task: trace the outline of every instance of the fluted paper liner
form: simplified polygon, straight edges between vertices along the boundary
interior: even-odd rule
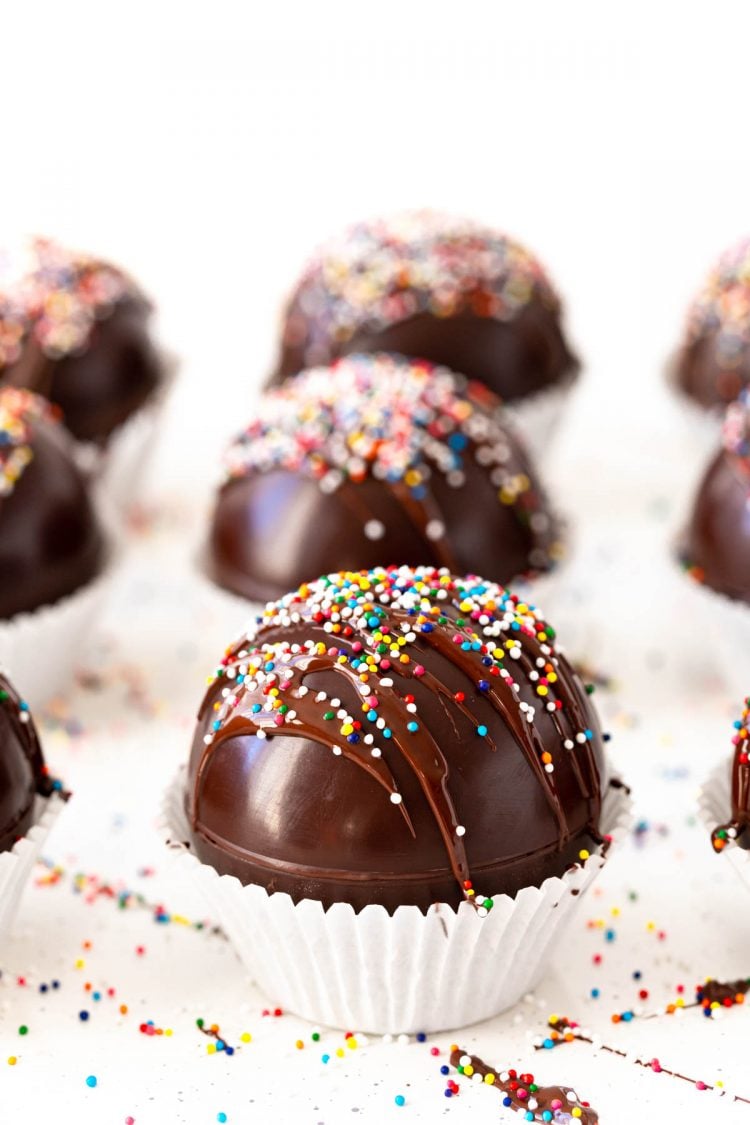
[[[148,400],[112,433],[104,446],[91,442],[76,442],[76,461],[91,479],[94,488],[105,509],[122,515],[140,497],[150,470],[165,406],[178,369],[178,361],[169,354],[163,356],[165,375],[162,384]]]
[[[36,797],[33,824],[24,836],[17,841],[9,851],[0,852],[0,944],[6,938],[10,931],[22,894],[35,864],[39,858],[50,830],[65,804],[64,800],[56,793],[48,797]]]
[[[116,552],[110,548],[109,560],[100,574],[78,590],[54,603],[0,622],[0,665],[8,674],[15,687],[33,710],[42,706],[63,689],[71,680],[78,657],[82,654],[93,626],[105,602],[116,565]]]
[[[574,906],[606,862],[598,853],[560,877],[547,879],[541,886],[524,888],[515,897],[497,896],[490,914],[483,920],[467,902],[456,909],[438,903],[424,914],[415,906],[400,906],[391,917],[382,906],[370,905],[357,913],[349,904],[334,904],[325,912],[320,902],[305,899],[295,905],[287,894],[269,894],[259,886],[244,886],[233,876],[219,875],[213,867],[198,860],[189,848],[189,826],[184,808],[185,772],[182,768],[164,796],[162,825],[168,845],[186,877],[196,882],[253,978],[274,1003],[315,1023],[376,1033],[431,1032],[467,1025],[497,1015],[534,987],[548,968]],[[625,789],[610,787],[604,798],[600,830],[617,839],[629,823],[630,800]]]
[[[706,829],[706,849],[711,850],[711,832],[716,828],[732,821],[732,799],[731,801],[733,755],[731,755],[712,770],[701,789],[698,798],[700,818]],[[728,860],[750,890],[750,851],[729,843],[717,857],[717,863]]]
[[[728,597],[686,575],[685,579],[692,588],[692,598],[696,613],[700,615],[700,627],[712,643],[708,647],[704,646],[704,655],[707,662],[713,665],[738,709],[748,694],[747,655],[750,650],[750,605]]]

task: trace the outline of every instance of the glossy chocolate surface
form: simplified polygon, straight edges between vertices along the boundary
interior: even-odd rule
[[[260,422],[252,424],[227,455],[229,477],[218,494],[210,528],[206,564],[209,575],[224,589],[263,602],[331,570],[368,568],[378,564],[445,565],[455,572],[479,572],[502,584],[522,574],[550,569],[561,553],[560,529],[523,447],[505,421],[496,399],[484,388],[442,370],[367,356],[349,358],[329,369],[306,373],[279,392],[269,392],[260,407]]]
[[[161,361],[149,335],[150,308],[144,300],[128,296],[120,299],[107,315],[93,324],[83,350],[58,357],[46,355],[32,334],[28,334],[18,360],[0,371],[0,385],[23,387],[45,396],[61,409],[67,427],[78,440],[104,443],[109,436],[149,399],[161,383],[163,374]]]
[[[24,428],[23,440],[18,434],[18,447],[26,450],[30,458],[12,485],[2,478],[3,488],[0,497],[0,618],[4,619],[54,602],[73,592],[96,576],[102,567],[104,556],[104,539],[84,478],[73,460],[69,435],[39,399],[14,389],[0,390],[0,438],[7,443],[16,423]],[[6,455],[10,445],[0,446],[0,463]]]
[[[533,303],[522,310],[512,321],[506,322],[478,316],[467,310],[446,318],[423,313],[377,331],[359,330],[348,343],[329,349],[330,361],[349,354],[386,352],[407,357],[420,358],[449,368],[484,383],[504,401],[512,402],[571,379],[578,368],[578,363],[568,350],[560,328],[558,317],[540,303]],[[277,383],[303,369],[305,353],[302,347],[288,346],[283,349],[276,374],[270,382]]]
[[[294,897],[364,906],[378,902],[391,911],[402,904],[460,903],[465,897],[481,910],[487,895],[513,892],[563,872],[597,844],[604,760],[599,722],[579,678],[553,646],[551,629],[505,591],[479,579],[452,579],[445,571],[403,569],[330,577],[267,609],[254,630],[230,649],[201,706],[190,761],[186,803],[196,853],[219,871]]]
[[[718,592],[730,597],[750,603],[750,488],[750,478],[744,461],[722,449],[710,464],[699,486],[683,541],[683,558],[696,578]]]
[[[718,854],[731,843],[750,850],[750,738],[748,732],[750,721],[750,700],[746,699],[741,717],[735,728],[733,738],[734,750],[732,762],[731,806],[731,819],[726,823],[718,826],[713,830],[711,838],[714,849]]]
[[[291,297],[284,318],[279,359],[270,383],[278,383],[305,368],[328,363],[348,354],[388,352],[445,366],[482,382],[509,403],[573,379],[579,366],[562,333],[560,300],[537,259],[525,247],[501,233],[463,219],[426,212],[414,212],[356,225],[321,249],[309,263]]]
[[[709,409],[724,407],[736,398],[750,382],[750,239],[744,239],[726,251],[709,273],[689,309],[684,339],[673,368],[673,377],[677,387],[699,405]]]
[[[24,835],[32,823],[34,802],[37,792],[46,795],[51,791],[51,784],[47,776],[37,732],[28,710],[6,678],[0,672],[0,852],[9,850],[18,838]]]
[[[111,434],[147,401],[163,380],[162,363],[148,332],[152,306],[131,278],[105,261],[69,249],[45,238],[32,238],[0,256],[0,385],[24,388],[47,398],[62,410],[67,427],[79,441],[104,444]]]

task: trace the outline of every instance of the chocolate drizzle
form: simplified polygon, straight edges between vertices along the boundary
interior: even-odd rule
[[[493,1068],[477,1056],[470,1055],[459,1047],[452,1047],[450,1058],[451,1064],[463,1075],[484,1085],[491,1086],[503,1095],[503,1103],[506,1107],[534,1116],[525,1118],[536,1122],[551,1121],[559,1125],[568,1124],[595,1125],[599,1120],[598,1114],[588,1102],[581,1101],[571,1087],[555,1086],[538,1086],[533,1075],[529,1073],[520,1074],[514,1069]]]
[[[748,727],[750,716],[750,698],[745,700],[741,719],[735,723],[735,734],[733,740],[735,746],[732,765],[732,784],[731,788],[732,818],[729,822],[718,826],[712,831],[711,840],[715,852],[719,853],[731,844],[736,844],[745,849],[750,849],[750,774],[750,743]]]
[[[0,851],[8,850],[30,825],[36,795],[49,796],[56,786],[47,772],[37,732],[27,705],[4,676],[0,672]]]
[[[193,830],[206,833],[201,806],[213,760],[224,744],[239,745],[244,738],[306,740],[325,745],[372,777],[393,802],[415,841],[425,813],[414,804],[419,792],[440,834],[460,894],[486,913],[492,901],[474,891],[464,839],[472,827],[461,822],[452,788],[451,742],[476,739],[474,754],[508,752],[508,735],[523,758],[555,821],[558,853],[586,829],[590,839],[597,840],[601,790],[596,720],[573,670],[551,645],[551,632],[532,610],[506,591],[476,578],[453,579],[446,570],[394,568],[366,573],[330,576],[267,608],[253,630],[230,649],[202,705],[191,766],[188,809]],[[564,790],[557,790],[556,765],[564,766]],[[408,785],[399,760],[419,786]],[[449,736],[435,722],[447,718]],[[550,723],[539,725],[538,708]],[[342,601],[343,616],[331,607]],[[222,836],[223,846],[232,851],[232,843]],[[572,807],[571,786],[578,791]],[[581,825],[582,807],[589,813]],[[522,697],[533,693],[534,704]]]

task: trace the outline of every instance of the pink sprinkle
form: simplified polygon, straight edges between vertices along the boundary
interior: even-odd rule
[[[656,1073],[661,1073],[662,1069],[659,1060],[655,1057],[651,1062],[651,1066],[652,1070]]]
[[[551,1103],[550,1108],[554,1111],[562,1108],[562,1101],[559,1099],[553,1099]]]
[[[696,1082],[696,1089],[700,1091],[704,1091],[708,1089],[708,1086],[700,1080]]]
[[[425,668],[421,665],[416,665],[414,669],[414,675],[418,677],[423,676],[425,672]]]
[[[440,1053],[439,1047],[433,1046],[430,1050],[430,1054],[433,1056],[438,1056]]]
[[[368,705],[372,708],[378,708],[378,700],[376,696],[370,696],[367,700]]]
[[[363,647],[362,642],[356,641],[351,646],[353,652],[358,652],[362,651]]]
[[[135,1125],[135,1118],[129,1115],[125,1118],[125,1125]]]
[[[516,1092],[517,1097],[522,1100],[528,1098],[528,1091],[520,1087]]]

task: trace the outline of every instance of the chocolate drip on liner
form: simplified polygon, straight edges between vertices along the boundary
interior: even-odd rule
[[[204,750],[198,766],[191,811],[193,825],[197,820],[197,793],[212,749],[235,734],[246,733],[248,724],[268,735],[310,736],[316,742],[327,741],[338,748],[342,755],[366,770],[391,796],[397,793],[393,776],[381,757],[373,757],[366,742],[351,743],[339,731],[321,732],[318,712],[310,712],[306,699],[318,704],[314,691],[300,691],[305,677],[316,672],[334,672],[344,677],[361,701],[359,673],[329,656],[303,652],[281,655],[282,668],[275,670],[280,684],[290,683],[283,669],[297,671],[299,681],[288,696],[295,701],[294,718],[286,721],[274,712],[250,712],[243,706],[221,726],[221,735],[212,739]],[[405,730],[409,714],[395,685],[384,686],[379,672],[371,693],[377,693],[381,715],[393,733],[391,740],[411,768],[433,813],[447,851],[453,873],[468,898],[464,884],[470,880],[467,857],[461,837],[457,835],[458,818],[448,790],[448,764],[432,736],[421,723],[416,731]],[[572,834],[552,776],[542,764],[543,742],[521,707],[517,689],[501,674],[488,679],[488,689],[480,693],[503,719],[543,789],[558,826],[560,847]],[[557,694],[573,723],[584,724],[572,676],[552,653],[543,653],[540,642],[525,631],[512,637],[524,658],[519,664],[525,671],[536,670],[536,659],[555,663]],[[475,650],[466,651],[454,639],[456,632],[470,642],[479,639],[449,618],[449,625],[437,625],[428,633],[418,632],[413,645],[420,639],[465,675],[473,688],[477,689]],[[414,630],[421,611],[379,607],[379,631],[398,635],[400,624]],[[475,725],[476,716],[425,668],[418,677],[424,687],[447,699]],[[590,782],[586,783],[577,764],[577,743],[572,752],[576,767],[575,773],[584,796],[601,798],[592,750],[587,746],[587,763]],[[248,642],[242,640],[229,655],[230,667],[240,666],[253,655],[242,647]],[[244,704],[263,703],[266,697],[261,687],[251,695],[243,685],[238,685]],[[392,674],[414,680],[416,663],[390,667]],[[371,634],[358,619],[347,622],[368,645],[374,644]],[[269,624],[261,628],[253,640],[259,647],[276,626]],[[553,725],[562,739],[566,732],[555,709]],[[414,830],[407,809],[400,801],[401,812],[413,836]],[[350,648],[351,638],[335,637],[337,648]],[[233,696],[223,707],[235,709],[235,694],[227,681],[223,681]],[[334,638],[324,631],[327,644]],[[497,748],[488,737],[492,751]]]
[[[455,1045],[450,1053],[450,1062],[459,1072],[471,1079],[477,1074],[482,1080],[481,1085],[492,1086],[505,1096],[505,1104],[516,1111],[533,1114],[533,1121],[574,1121],[586,1125],[597,1125],[599,1118],[598,1113],[588,1103],[579,1101],[570,1087],[550,1086],[538,1086],[531,1074],[519,1074],[514,1070],[492,1068],[477,1056],[470,1055]],[[554,1114],[552,1118],[541,1116],[546,1112]],[[579,1112],[574,1117],[571,1112],[574,1108]]]
[[[748,753],[748,743],[745,739],[742,744],[736,748],[732,769],[732,818],[729,822],[720,825],[711,832],[711,840],[715,851],[719,853],[731,842],[747,848],[750,843],[747,838],[750,825],[750,762],[743,762],[738,759],[741,752]]]

